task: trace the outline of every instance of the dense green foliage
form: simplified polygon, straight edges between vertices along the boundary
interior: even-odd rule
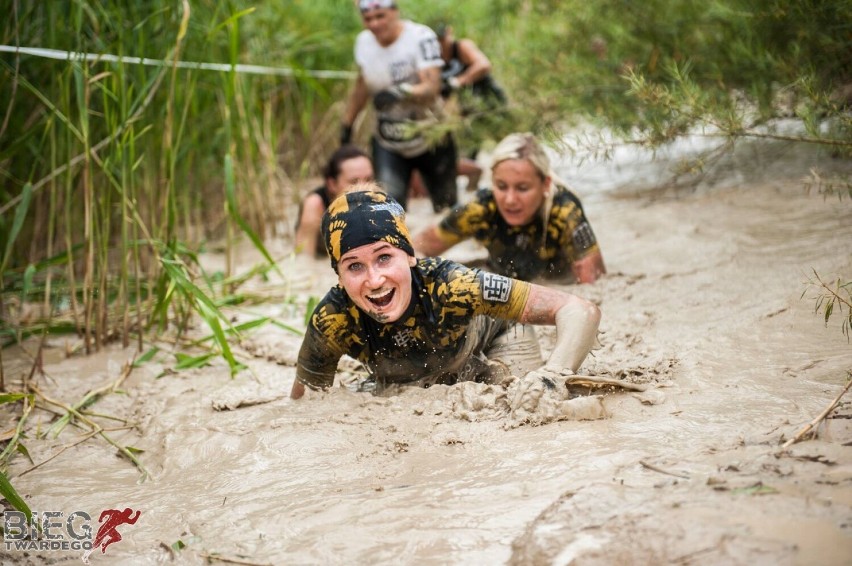
[[[498,42],[488,48],[514,93],[536,126],[544,128],[578,119],[594,119],[629,135],[641,134],[654,143],[662,143],[697,125],[712,123],[724,132],[735,134],[775,116],[795,114],[807,121],[811,135],[817,136],[817,122],[840,113],[840,99],[830,100],[830,94],[852,82],[852,2],[776,1],[759,3],[744,1],[653,0],[640,3],[618,0],[594,2],[562,2],[512,3],[511,10],[530,6],[524,17],[506,22],[498,36],[520,38],[524,40]],[[850,141],[848,115],[838,120],[847,129],[839,135]]]

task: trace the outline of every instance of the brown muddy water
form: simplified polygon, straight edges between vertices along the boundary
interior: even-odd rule
[[[852,367],[852,347],[841,332],[839,314],[825,326],[803,284],[813,268],[828,280],[852,277],[852,202],[805,194],[801,180],[814,163],[849,176],[850,163],[776,145],[772,151],[742,155],[722,166],[723,173],[691,190],[648,190],[654,180],[631,184],[630,164],[610,164],[585,176],[564,174],[583,199],[611,273],[594,285],[563,287],[602,306],[601,343],[580,372],[623,378],[650,386],[645,394],[611,392],[602,397],[606,416],[592,420],[557,420],[550,414],[542,426],[516,426],[493,408],[500,391],[442,386],[380,398],[341,387],[294,402],[288,399],[300,337],[267,326],[234,348],[250,369],[231,379],[224,364],[156,377],[174,358],[165,355],[133,371],[120,390],[92,407],[97,413],[125,418],[135,429],[111,433],[122,445],[134,446],[153,477],[141,483],[139,472],[106,443],[92,439],[59,451],[83,438],[81,430],[68,427],[58,438],[36,439],[55,417],[42,411],[31,417],[25,443],[35,463],[55,458],[36,468],[20,454],[11,462],[9,477],[34,511],[87,511],[96,520],[102,509],[141,510],[137,523],[117,527],[124,539],[90,556],[93,564],[241,563],[248,564],[851,564],[852,555],[852,393],[820,428],[818,438],[779,448],[839,394]],[[65,339],[51,340],[39,388],[52,398],[73,404],[89,389],[114,381],[134,352],[116,347],[89,357],[65,357]],[[287,262],[288,282],[256,283],[256,289],[296,294],[297,307],[278,303],[254,309],[301,328],[307,296],[321,296],[335,280],[326,262]],[[2,551],[3,563],[77,562],[83,553]],[[29,357],[19,351],[3,356],[7,380],[29,370]],[[415,230],[434,219],[427,202],[414,201],[409,219]],[[466,244],[446,255],[460,260],[478,255],[476,246]],[[545,352],[552,343],[552,331],[539,332]],[[100,417],[104,427],[121,425]]]

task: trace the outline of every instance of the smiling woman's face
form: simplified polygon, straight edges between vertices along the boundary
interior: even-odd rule
[[[416,264],[416,259],[400,249],[382,241],[358,247],[343,254],[337,266],[339,281],[347,294],[359,308],[380,323],[390,323],[398,321],[409,306],[412,296],[412,284],[410,268]]]

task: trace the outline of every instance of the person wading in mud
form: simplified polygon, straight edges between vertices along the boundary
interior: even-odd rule
[[[436,34],[427,26],[401,19],[395,0],[360,0],[358,4],[365,29],[356,38],[354,53],[359,72],[342,119],[341,145],[351,142],[353,124],[370,99],[376,111],[376,127],[371,140],[372,154],[377,180],[404,208],[407,204],[407,193],[413,171],[418,170],[436,212],[456,204],[457,199],[456,180],[457,151],[454,140],[448,132],[435,138],[430,133],[443,117],[443,103],[440,97],[442,59]]]
[[[297,253],[314,255],[318,257],[325,256],[326,252],[320,234],[321,219],[325,211],[333,200],[355,183],[373,180],[374,174],[371,160],[366,154],[355,146],[343,145],[332,154],[323,170],[324,184],[310,192],[301,203],[296,225],[295,248]]]
[[[528,133],[515,133],[506,137],[495,147],[492,157],[492,188],[479,190],[472,202],[454,207],[439,224],[428,227],[414,238],[415,251],[426,256],[436,256],[465,239],[474,238],[488,250],[487,268],[501,274],[528,281],[540,276],[551,277],[572,273],[578,283],[592,283],[606,272],[600,248],[578,198],[557,179],[551,170],[548,157],[533,135]]]
[[[317,390],[331,388],[339,359],[345,354],[362,362],[376,379],[376,392],[387,393],[395,386],[446,384],[467,381],[499,383],[513,375],[555,387],[549,377],[575,373],[594,344],[601,315],[597,306],[575,295],[472,268],[440,258],[416,259],[401,206],[373,183],[360,185],[334,201],[325,213],[322,224],[323,239],[340,283],[329,291],[314,310],[298,356],[297,374],[290,395],[294,400],[303,396],[306,387]],[[544,367],[535,331],[526,325],[556,325],[556,344]]]

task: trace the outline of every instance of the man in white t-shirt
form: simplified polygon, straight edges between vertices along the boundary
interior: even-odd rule
[[[441,72],[443,61],[437,35],[427,26],[400,19],[395,0],[359,0],[358,4],[365,28],[356,38],[354,53],[359,73],[343,117],[341,144],[351,142],[352,124],[371,98],[376,111],[376,126],[371,142],[376,179],[393,198],[406,207],[409,183],[414,170],[419,171],[437,212],[456,204],[456,146],[450,134],[436,136],[430,129],[442,119]]]

